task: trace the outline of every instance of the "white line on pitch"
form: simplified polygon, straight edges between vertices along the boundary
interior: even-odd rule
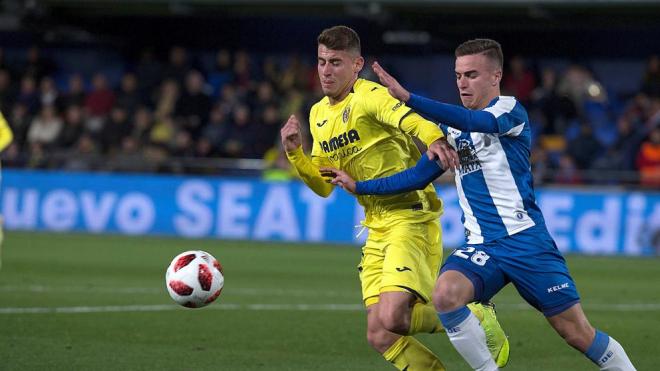
[[[0,314],[33,314],[56,313],[99,313],[122,312],[151,312],[181,310],[189,310],[173,304],[162,304],[160,305],[89,306],[55,307],[0,307]],[[364,310],[363,304],[246,304],[216,303],[201,310],[232,310],[255,311],[360,311]],[[597,304],[585,305],[586,309],[593,311],[638,312],[645,312],[660,311],[660,303],[638,303],[636,304]],[[522,303],[518,304],[498,304],[498,310],[532,310],[530,306]]]

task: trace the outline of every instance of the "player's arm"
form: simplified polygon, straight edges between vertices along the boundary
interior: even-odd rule
[[[429,159],[425,156],[422,156],[415,166],[387,177],[355,182],[349,175],[342,171],[332,168],[321,168],[321,172],[326,175],[332,177],[331,183],[340,186],[349,192],[361,195],[385,195],[403,193],[423,189],[435,179],[443,173],[444,169],[435,161]]]
[[[4,150],[11,142],[13,139],[13,135],[12,131],[2,113],[0,111],[0,152]]]
[[[494,114],[485,110],[471,110],[455,105],[444,103],[414,94],[410,94],[410,98],[407,103],[411,108],[433,119],[444,123],[459,130],[466,132],[497,133],[501,132],[498,126],[498,121]]]
[[[330,166],[329,162],[324,162],[321,158],[317,157],[309,158],[304,152],[302,148],[302,141],[300,129],[300,124],[296,117],[292,114],[281,130],[281,137],[283,146],[286,152],[287,157],[304,183],[317,194],[323,197],[328,197],[334,188],[333,184],[329,184],[321,175],[319,171],[319,166]]]
[[[459,163],[458,157],[456,153],[447,142],[444,134],[440,128],[434,123],[425,119],[418,114],[414,112],[402,102],[396,99],[392,96],[384,88],[376,88],[369,92],[364,101],[366,111],[371,113],[376,119],[376,120],[384,125],[394,127],[410,135],[419,138],[430,150],[429,158],[436,159],[442,164],[443,168],[458,167]]]

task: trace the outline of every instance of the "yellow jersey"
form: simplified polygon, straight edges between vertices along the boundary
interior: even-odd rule
[[[363,79],[358,79],[347,97],[341,102],[331,105],[327,96],[318,102],[311,108],[309,121],[311,133],[314,141],[311,154],[313,164],[327,164],[345,171],[357,181],[366,180],[388,176],[414,166],[421,155],[409,134],[415,134],[427,144],[443,136],[439,128],[415,114],[403,103],[392,97],[382,85]],[[433,185],[428,185],[425,189],[396,195],[381,196],[377,195],[360,195],[357,200],[365,209],[366,218],[365,225],[372,228],[380,228],[397,221],[413,219],[418,222],[430,220],[439,216],[442,206],[436,195]],[[403,118],[412,114],[411,120],[416,123],[411,127],[404,128],[402,124]],[[425,123],[424,130],[418,130],[420,120]]]

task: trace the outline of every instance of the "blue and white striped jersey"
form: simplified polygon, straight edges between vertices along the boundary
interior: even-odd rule
[[[544,224],[543,217],[535,200],[530,162],[531,134],[527,111],[514,97],[498,96],[483,111],[490,113],[497,121],[497,132],[490,133],[472,132],[464,132],[440,123],[440,126],[447,135],[449,143],[456,148],[460,159],[460,166],[455,177],[460,205],[464,212],[463,221],[466,231],[467,242],[473,244],[486,242],[519,232],[537,224]]]

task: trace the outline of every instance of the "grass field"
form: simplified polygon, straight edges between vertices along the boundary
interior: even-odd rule
[[[6,235],[0,278],[0,370],[386,370],[393,369],[368,347],[365,338],[365,316],[361,305],[356,267],[360,249],[341,246],[275,244],[256,242],[199,241],[158,238],[22,233],[13,232]],[[608,258],[570,256],[568,262],[583,297],[583,303],[592,323],[617,338],[625,347],[639,370],[656,370],[660,361],[660,261],[655,259]],[[512,346],[510,363],[506,370],[596,370],[593,365],[554,334],[540,314],[528,308],[509,286],[496,297],[499,318],[509,335]],[[223,263],[226,279],[222,296],[210,307],[194,310],[176,307],[167,294],[164,284],[164,272],[172,257],[187,249],[204,249],[215,255]],[[449,370],[467,370],[467,366],[449,344],[444,334],[419,336],[445,363]]]

